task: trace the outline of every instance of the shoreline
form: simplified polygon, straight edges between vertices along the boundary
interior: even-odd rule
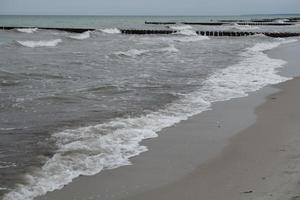
[[[221,199],[225,200],[252,199],[290,199],[294,200],[300,198],[299,190],[300,170],[300,149],[299,145],[300,139],[300,127],[299,123],[300,115],[300,107],[295,108],[293,105],[300,100],[300,95],[296,93],[300,85],[300,78],[296,78],[283,84],[279,84],[280,91],[269,96],[267,101],[256,109],[257,121],[253,125],[230,138],[230,144],[224,149],[220,155],[204,164],[200,165],[198,168],[182,179],[164,187],[127,198],[132,200],[139,199],[147,200],[154,199],[203,199]]]
[[[148,147],[149,151],[131,159],[132,165],[110,170],[106,170],[95,176],[78,178],[61,190],[54,191],[35,199],[110,199],[108,200],[120,199],[193,199],[197,197],[202,197],[205,199],[217,199],[217,197],[204,196],[205,189],[200,196],[196,196],[201,190],[195,186],[201,184],[197,182],[203,178],[203,169],[211,170],[210,164],[219,162],[218,167],[224,166],[228,161],[224,160],[222,156],[235,156],[234,151],[228,149],[232,148],[235,144],[242,144],[239,139],[241,135],[251,135],[250,133],[243,134],[260,122],[260,109],[267,105],[271,105],[278,96],[284,95],[285,91],[289,89],[294,82],[300,83],[299,79],[295,79],[275,86],[269,86],[263,89],[250,94],[249,96],[228,101],[214,103],[211,110],[204,112],[174,126],[161,131],[158,138],[144,141],[141,143]],[[294,58],[286,59],[290,63],[281,71],[285,74],[292,74],[297,76],[300,74],[294,65],[298,63],[295,54]],[[288,46],[294,45],[299,48],[299,42],[295,43],[287,44],[270,51],[272,57],[281,58],[283,49],[290,49]],[[205,180],[213,180],[214,174],[210,170]],[[213,187],[221,191],[227,188],[221,186],[213,185]],[[241,192],[248,192],[252,194],[254,189],[246,189]],[[246,198],[244,193],[239,198]],[[224,197],[224,190],[223,192],[220,197]],[[250,145],[246,141],[245,146]],[[249,146],[246,152],[251,150]],[[191,184],[189,188],[186,184]],[[184,194],[187,196],[179,196]],[[223,176],[218,175],[218,178]]]
[[[129,200],[141,199],[145,200],[156,199],[172,200],[181,199],[214,199],[227,200],[254,199],[261,200],[288,199],[295,200],[300,199],[299,185],[300,177],[300,149],[299,145],[300,139],[300,127],[299,123],[300,115],[300,107],[296,105],[300,101],[300,96],[297,92],[300,87],[300,76],[291,80],[271,87],[278,88],[280,91],[267,96],[266,102],[257,107],[255,111],[257,118],[256,122],[252,125],[230,138],[229,143],[217,157],[201,165],[195,170],[185,177],[178,181],[164,187],[127,198],[124,200]],[[290,60],[293,56],[288,54],[289,59],[288,67],[280,73],[298,75],[300,70],[296,68],[297,60],[294,54],[294,60]],[[292,48],[279,48],[271,52],[271,57],[274,57],[284,50],[286,54],[291,52]],[[299,42],[289,47],[299,48]]]

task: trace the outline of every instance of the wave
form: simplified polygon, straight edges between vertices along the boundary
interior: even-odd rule
[[[289,19],[279,19],[274,21],[277,23],[282,23],[283,24],[289,21]]]
[[[157,53],[163,52],[172,53],[176,53],[180,51],[173,45],[171,45],[168,47],[158,49],[154,49],[153,52],[159,52]]]
[[[105,29],[100,29],[100,31],[105,33],[112,34],[118,34],[122,32],[118,29],[116,28],[107,28]]]
[[[241,30],[254,30],[261,29],[257,26],[245,25],[234,24],[233,26],[230,26],[230,29]]]
[[[35,48],[36,47],[53,47],[62,42],[62,40],[60,39],[53,39],[55,40],[41,41],[16,41],[16,42],[25,47]]]
[[[187,37],[178,37],[170,38],[174,41],[179,42],[192,42],[199,41],[207,40],[211,39],[207,36],[194,36],[190,37],[191,36]]]
[[[189,25],[182,25],[178,26],[170,26],[171,29],[178,30],[182,30],[193,29],[193,27]]]
[[[4,196],[4,200],[31,200],[36,197],[44,194],[49,191],[60,189],[65,185],[71,182],[75,178],[81,175],[91,176],[98,173],[104,169],[111,169],[126,165],[130,165],[130,158],[148,150],[147,147],[141,145],[140,142],[145,139],[157,137],[157,132],[165,128],[173,125],[194,115],[209,109],[213,102],[229,100],[234,98],[247,96],[249,92],[253,92],[269,84],[276,84],[290,79],[277,74],[279,68],[283,67],[286,62],[282,60],[274,59],[267,56],[263,51],[271,49],[289,41],[285,40],[268,43],[261,43],[245,50],[241,55],[246,58],[238,63],[223,69],[218,70],[205,80],[202,87],[197,91],[186,95],[181,99],[171,104],[166,108],[140,117],[132,118],[119,118],[107,123],[75,129],[71,129],[56,133],[52,136],[57,142],[58,150],[54,156],[46,162],[40,170],[33,174],[27,175],[28,185],[20,185],[15,189],[11,191]]]
[[[0,128],[1,131],[7,131],[16,130],[16,128]],[[1,163],[1,162],[0,161],[0,163]]]
[[[139,56],[145,54],[149,52],[149,50],[142,50],[144,49],[140,50],[136,49],[130,49],[132,50],[124,51],[125,52],[120,51],[115,53],[115,55],[119,55],[123,56],[134,57]]]
[[[197,36],[198,34],[197,35],[196,31],[188,29],[184,29],[184,30],[177,31],[177,32],[173,34],[177,35],[192,36]]]
[[[33,33],[37,31],[39,29],[37,28],[20,28],[15,30],[19,31],[17,32],[28,33]]]
[[[150,49],[146,50],[142,49],[138,50],[139,49],[133,49],[126,51],[120,51],[113,54],[115,55],[130,57],[135,58],[135,57],[152,53],[175,53],[179,51],[174,45],[170,45],[169,47],[160,48],[156,49]]]
[[[7,168],[16,167],[16,164],[15,163],[7,162],[0,161],[0,169]]]
[[[200,41],[209,40],[211,39],[207,36],[199,36],[201,35],[194,36],[190,36],[176,35],[172,35],[174,36],[162,37],[147,37],[139,38],[143,43],[147,43],[151,44],[161,42],[171,43],[178,42],[183,42],[181,43],[188,42],[193,42]]]
[[[171,29],[177,30],[176,33],[173,34],[177,35],[192,36],[197,36],[197,34],[195,30],[193,30],[193,27],[189,25],[182,25],[178,26],[170,26]]]
[[[82,40],[90,38],[90,33],[92,32],[88,31],[85,31],[87,32],[84,32],[80,34],[68,36],[69,38],[78,40]]]
[[[268,50],[273,49],[281,45],[281,44],[285,44],[297,42],[299,40],[295,39],[287,39],[289,40],[282,38],[278,38],[274,39],[278,41],[272,43],[271,42],[269,43],[261,43],[257,44],[253,47],[249,48],[250,51],[253,51],[260,52]]]

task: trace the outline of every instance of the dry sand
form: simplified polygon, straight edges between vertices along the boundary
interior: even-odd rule
[[[133,165],[105,171],[95,176],[78,178],[61,190],[50,193],[37,199],[61,200],[80,199],[115,200],[119,199],[138,200],[158,199],[165,200],[193,200],[198,199],[211,200],[270,199],[300,199],[298,195],[300,175],[300,78],[273,87],[267,87],[244,98],[214,104],[211,111],[204,112],[173,127],[163,130],[158,138],[146,141],[143,144],[149,147],[149,151],[132,159]],[[289,61],[289,66],[283,73],[288,74],[299,75],[300,70],[298,55],[300,51],[300,43],[293,43],[269,52],[272,57],[282,58]]]

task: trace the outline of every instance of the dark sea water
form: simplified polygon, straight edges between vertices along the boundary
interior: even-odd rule
[[[281,82],[288,79],[277,74],[278,70],[284,65],[284,61],[270,58],[263,52],[285,43],[292,42],[296,39],[277,39],[259,35],[255,36],[235,38],[196,36],[195,30],[291,31],[300,32],[299,24],[284,27],[262,26],[242,26],[234,25],[214,27],[177,25],[171,28],[181,31],[177,35],[120,35],[118,28],[140,28],[147,29],[167,28],[162,25],[145,25],[143,21],[203,21],[240,18],[244,19],[259,18],[260,16],[226,17],[118,17],[42,16],[0,16],[0,26],[85,27],[96,28],[97,31],[74,34],[65,32],[34,29],[22,29],[6,31],[0,31],[0,198],[7,200],[31,199],[48,191],[58,189],[80,175],[93,175],[104,169],[110,169],[131,163],[129,158],[148,150],[138,143],[144,139],[156,137],[161,129],[172,125],[210,108],[211,103],[244,96],[267,85]]]

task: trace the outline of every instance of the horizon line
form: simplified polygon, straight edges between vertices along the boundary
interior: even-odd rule
[[[300,15],[300,13],[268,13],[244,14],[235,14],[229,15],[231,14],[215,15],[166,15],[156,14],[158,15],[152,14],[147,14],[143,15],[137,14],[127,14],[129,15],[121,14],[122,15],[114,14],[105,14],[101,15],[93,14],[78,14],[80,15],[72,14],[19,14],[13,13],[15,14],[0,14],[0,16],[89,16],[102,17],[100,16],[107,17],[151,17],[151,16],[158,17],[205,17],[220,16],[224,17],[229,16],[259,16],[278,15]]]

